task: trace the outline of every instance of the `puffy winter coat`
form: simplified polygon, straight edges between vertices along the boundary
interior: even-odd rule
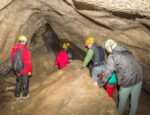
[[[15,73],[18,74],[28,75],[31,71],[32,73],[32,67],[30,53],[29,49],[25,46],[27,45],[21,44],[17,44],[16,46],[12,48],[11,55],[11,60],[12,62],[15,53],[18,49],[22,49],[23,47],[22,54],[22,60],[25,66],[23,70],[19,73]]]
[[[61,69],[67,66],[68,63],[69,65],[69,61],[68,54],[65,50],[61,50],[56,57],[55,61],[55,65],[59,65],[57,66]]]

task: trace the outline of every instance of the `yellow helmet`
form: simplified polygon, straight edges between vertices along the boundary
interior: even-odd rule
[[[85,42],[85,46],[90,45],[88,44],[94,43],[94,38],[92,37],[88,37],[90,38],[87,38]]]
[[[69,43],[64,43],[62,46],[63,49],[67,49],[70,45]]]
[[[27,42],[27,37],[22,35],[21,34],[18,38],[19,41]]]

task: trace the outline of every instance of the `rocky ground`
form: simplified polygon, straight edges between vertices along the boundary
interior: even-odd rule
[[[63,70],[59,70],[44,78],[38,78],[38,76],[34,78],[31,78],[30,93],[30,98],[27,100],[22,100],[16,101],[13,94],[14,88],[15,78],[9,78],[5,81],[11,86],[6,86],[5,89],[5,93],[3,92],[1,96],[0,113],[0,114],[11,115],[21,115],[19,114],[26,115],[59,115],[84,115],[82,114],[90,115],[94,114],[95,115],[118,115],[117,110],[114,101],[106,95],[106,92],[102,89],[100,89],[96,86],[94,81],[89,77],[89,73],[87,69],[80,70],[79,68],[82,64],[78,61],[76,61],[71,63],[67,68]],[[109,103],[105,103],[108,102],[109,100]]]
[[[16,77],[12,74],[6,79],[5,80],[5,86],[2,88],[6,90],[1,91],[0,102],[1,102],[0,107],[0,114],[9,115],[21,115],[19,114],[26,115],[61,115],[83,115],[83,113],[87,115],[117,115],[116,108],[117,102],[116,100],[117,98],[115,94],[114,99],[116,103],[105,94],[107,93],[103,90],[105,89],[100,89],[96,86],[94,81],[90,78],[89,73],[87,69],[80,70],[79,67],[81,63],[79,62],[81,61],[75,61],[70,64],[67,68],[63,70],[59,70],[55,72],[51,73],[51,75],[45,76],[38,76],[30,79],[30,98],[26,100],[16,100],[14,96],[15,78]],[[143,90],[141,94],[137,115],[149,115],[150,98],[149,93]],[[125,115],[126,115],[128,111],[128,106],[125,113]],[[117,95],[117,90],[116,93]]]

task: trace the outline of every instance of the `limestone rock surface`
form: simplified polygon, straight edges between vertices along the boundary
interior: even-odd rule
[[[96,42],[104,47],[104,42],[109,38],[115,39],[120,43],[126,47],[132,52],[142,65],[144,74],[144,88],[148,91],[150,91],[150,70],[149,72],[150,66],[150,0],[103,0],[1,0],[0,3],[0,55],[0,59],[1,63],[9,58],[10,53],[11,49],[16,43],[18,35],[22,34],[26,35],[29,39],[29,48],[33,49],[30,44],[32,41],[34,35],[37,34],[40,36],[46,31],[45,25],[49,24],[54,32],[57,36],[59,40],[65,39],[69,41],[79,48],[85,51],[84,45],[84,41],[87,37],[92,36],[94,37]]]

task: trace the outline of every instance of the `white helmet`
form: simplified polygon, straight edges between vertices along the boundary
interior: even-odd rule
[[[27,37],[22,35],[20,35],[18,39],[20,41],[27,42]]]
[[[105,47],[108,52],[111,53],[113,50],[113,48],[114,50],[117,45],[117,42],[112,39],[108,39],[105,43]]]

